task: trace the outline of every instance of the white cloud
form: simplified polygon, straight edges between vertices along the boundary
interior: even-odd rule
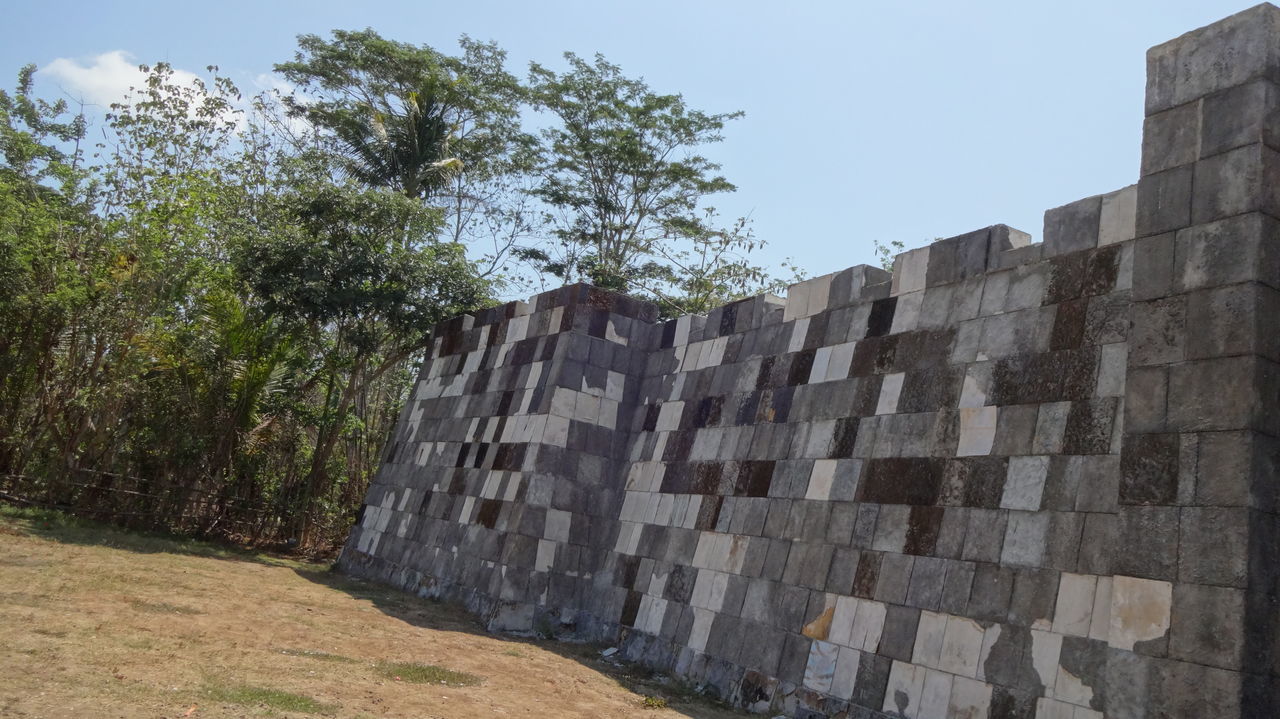
[[[55,83],[70,97],[105,109],[113,103],[124,101],[131,87],[141,87],[145,80],[145,74],[141,72],[133,55],[123,50],[114,50],[89,58],[85,61],[68,58],[57,58],[40,70],[40,75],[47,77]],[[174,68],[173,80],[175,84],[186,85],[198,79],[194,73]]]

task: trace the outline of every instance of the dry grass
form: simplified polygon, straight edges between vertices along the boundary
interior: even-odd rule
[[[430,717],[727,717],[740,715],[649,679],[647,674],[596,659],[596,648],[487,635],[461,610],[334,575],[324,566],[241,552],[207,544],[126,533],[49,514],[0,509],[0,717],[24,719],[70,717],[316,717],[424,719]]]

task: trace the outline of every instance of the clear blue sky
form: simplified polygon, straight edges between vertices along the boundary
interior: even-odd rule
[[[496,41],[509,52],[510,68],[520,76],[531,59],[556,67],[562,51],[600,52],[630,75],[643,75],[656,90],[683,93],[691,106],[708,111],[744,110],[747,116],[728,127],[725,142],[710,151],[740,191],[713,202],[727,215],[752,214],[758,235],[771,244],[758,258],[769,265],[789,255],[811,275],[873,260],[872,240],[901,240],[911,247],[1002,221],[1040,237],[1043,210],[1137,181],[1146,48],[1251,6],[1247,0],[1174,0],[1038,2],[795,2],[669,0],[617,1],[328,1],[90,2],[0,0],[8,31],[0,50],[0,69],[12,76],[27,61],[46,67],[60,57],[90,68],[101,54],[124,50],[140,62],[163,60],[192,71],[215,63],[245,87],[292,54],[296,34],[371,27],[387,37],[453,51],[459,34]]]

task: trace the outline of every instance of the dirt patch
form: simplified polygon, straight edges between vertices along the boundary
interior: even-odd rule
[[[598,648],[487,635],[463,610],[333,575],[325,566],[241,553],[207,545],[131,535],[114,529],[0,511],[0,586],[9,590],[0,594],[0,716],[26,719],[72,717],[323,717],[409,719],[471,717],[695,717],[711,719],[744,715],[707,702],[639,670],[599,659]]]

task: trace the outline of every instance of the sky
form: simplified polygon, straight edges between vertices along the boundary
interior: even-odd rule
[[[452,52],[460,35],[495,41],[508,52],[509,70],[523,77],[531,60],[560,70],[563,51],[603,55],[630,76],[641,76],[658,92],[682,94],[690,107],[710,112],[746,111],[726,128],[724,142],[706,149],[739,191],[710,200],[726,217],[751,216],[757,236],[769,244],[754,259],[773,268],[787,258],[812,277],[860,263],[875,264],[874,243],[900,241],[908,248],[1001,222],[1040,237],[1044,210],[1135,183],[1138,176],[1146,49],[1253,5],[1247,0],[1074,0],[1070,2],[853,2],[665,0],[426,1],[221,0],[215,3],[0,0],[8,31],[0,50],[0,74],[36,62],[38,90],[106,105],[134,81],[136,63],[166,61],[177,69],[196,72],[214,64],[246,90],[272,86],[271,65],[292,58],[298,34],[371,27],[386,37]]]

